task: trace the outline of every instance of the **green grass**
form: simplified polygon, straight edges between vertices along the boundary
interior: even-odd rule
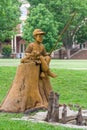
[[[50,62],[50,66],[51,68],[64,69],[73,69],[77,70],[81,69],[84,70],[85,69],[86,71],[87,67],[87,60],[52,60],[51,64]]]
[[[60,69],[62,70],[53,69],[54,72],[57,73],[58,77],[54,79],[51,79],[51,83],[53,87],[54,90],[60,94],[60,103],[73,104],[78,104],[84,108],[87,108],[87,102],[86,104],[87,96],[87,70],[64,70]]]
[[[20,64],[20,59],[0,59],[0,66],[18,66],[19,62]]]
[[[4,98],[10,87],[15,75],[16,71],[16,67],[0,67],[0,102],[1,102],[3,98]]]
[[[60,104],[66,103],[67,104],[79,104],[83,109],[87,109],[87,69],[86,71],[87,65],[87,61],[85,60],[80,60],[82,61],[76,60],[52,60],[51,65],[51,70],[57,74],[58,76],[57,78],[53,79],[51,77],[51,83],[54,91],[58,92],[60,95]],[[70,128],[68,128],[56,126],[47,125],[49,124],[34,123],[27,121],[17,121],[11,120],[11,118],[20,117],[24,116],[22,115],[24,114],[18,114],[4,113],[0,113],[0,130],[73,130]],[[10,87],[15,75],[17,67],[15,67],[19,64],[19,60],[12,60],[14,59],[4,60],[6,59],[2,60],[0,59],[0,96],[0,103],[2,102],[6,95],[8,90],[10,89]],[[2,61],[3,67],[1,64]],[[75,130],[75,129],[76,128],[72,129]],[[77,64],[75,63],[78,63],[78,65]],[[61,62],[61,66],[60,64]],[[7,63],[7,67],[6,65]],[[13,67],[12,65],[13,63]],[[85,67],[85,71],[84,69]],[[82,65],[84,66],[81,66]],[[78,69],[79,68],[79,71]],[[78,68],[77,67],[78,66]]]
[[[1,115],[2,117],[2,121],[0,118],[0,130],[78,130],[74,128],[74,129],[64,127],[58,126],[49,125],[45,123],[38,123],[27,121],[15,121],[10,119],[10,115],[9,113],[9,118],[5,117],[8,115],[6,113],[5,115]],[[13,115],[14,117],[14,114]]]

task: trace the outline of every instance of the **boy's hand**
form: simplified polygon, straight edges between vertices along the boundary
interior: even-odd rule
[[[46,53],[47,56],[50,56],[50,53]]]

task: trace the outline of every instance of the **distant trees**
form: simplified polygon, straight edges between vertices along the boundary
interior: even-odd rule
[[[4,45],[2,49],[2,54],[5,58],[10,57],[11,53],[11,46],[9,45]]]
[[[6,39],[10,39],[13,34],[14,34],[15,30],[14,29],[17,25],[19,23],[20,9],[20,2],[17,0],[0,0],[0,41],[4,41]]]
[[[49,2],[46,1],[48,0],[28,0],[31,6],[31,10],[29,16],[31,13],[32,9],[38,6],[39,3],[44,4],[44,5],[49,11],[53,17],[53,19],[57,24],[56,28],[57,28],[58,35],[59,35],[61,31],[64,27],[67,22],[74,12],[76,11],[77,13],[71,24],[68,29],[64,35],[62,39],[63,44],[65,47],[67,51],[67,57],[70,58],[70,50],[72,47],[73,42],[73,37],[75,37],[75,39],[74,40],[79,41],[77,40],[81,40],[78,36],[78,38],[74,36],[77,35],[78,35],[79,31],[82,31],[83,30],[81,27],[76,33],[76,31],[78,27],[81,23],[87,16],[87,0],[84,0],[84,2],[80,0],[53,0],[49,0]],[[40,14],[41,14],[43,18],[44,17],[41,11]],[[47,24],[46,26],[45,24],[44,29],[47,28]],[[49,32],[53,30],[48,30],[48,32]],[[84,32],[84,34],[86,34],[85,29]],[[85,37],[85,40],[87,40],[87,37]],[[30,24],[29,28],[31,26]],[[54,32],[56,33],[55,30]],[[35,23],[36,25],[36,22]]]
[[[54,43],[55,43],[57,38],[58,31],[57,27],[58,28],[57,22],[55,21],[52,13],[50,13],[48,9],[46,9],[45,5],[41,4],[38,4],[37,7],[35,7],[31,10],[28,18],[25,24],[24,31],[23,30],[24,34],[24,38],[28,41],[30,42],[33,41],[33,37],[32,34],[34,30],[34,29],[39,28],[46,32],[46,36],[44,38],[44,44],[46,48],[47,51],[49,52],[51,48],[52,48]]]
[[[75,33],[75,39],[77,39],[77,41],[81,44],[83,44],[86,40],[87,42],[87,18],[86,18],[83,20],[82,21],[78,27]]]

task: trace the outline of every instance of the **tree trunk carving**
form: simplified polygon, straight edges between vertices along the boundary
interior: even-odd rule
[[[48,76],[44,78],[40,78],[40,65],[36,65],[35,62],[31,62],[29,63],[21,63],[18,67],[14,80],[10,89],[6,97],[1,105],[0,110],[0,111],[11,112],[23,112],[27,110],[27,109],[36,108],[42,107],[47,108],[48,104],[48,99],[50,91],[52,91],[52,89],[49,78],[48,77]]]

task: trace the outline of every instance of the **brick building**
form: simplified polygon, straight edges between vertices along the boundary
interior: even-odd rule
[[[73,47],[70,51],[70,59],[87,59],[87,42],[85,42],[82,44],[75,45],[75,47]],[[53,51],[51,56],[52,56],[53,59],[67,59],[66,49],[63,47],[62,48],[57,50]]]

